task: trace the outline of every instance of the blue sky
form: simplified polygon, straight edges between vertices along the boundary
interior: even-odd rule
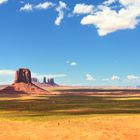
[[[140,84],[140,42],[139,38],[140,34],[140,4],[139,0],[132,1],[128,0],[85,0],[77,0],[73,1],[67,0],[63,1],[53,0],[48,1],[34,0],[35,1],[0,0],[0,55],[0,83],[3,84],[12,82],[14,77],[13,74],[15,70],[21,67],[25,67],[30,68],[34,75],[40,79],[45,75],[55,77],[57,82],[61,84],[72,85],[110,85],[115,86],[122,85],[134,86]],[[46,5],[42,4],[46,3]]]

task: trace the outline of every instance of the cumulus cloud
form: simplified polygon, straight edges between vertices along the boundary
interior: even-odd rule
[[[120,30],[128,29],[132,29],[136,28],[136,27],[140,21],[140,1],[138,0],[118,0],[112,1],[114,0],[109,0],[105,2],[106,5],[104,5],[104,3],[102,5],[98,5],[96,8],[96,12],[95,10],[94,14],[90,14],[82,18],[81,23],[83,25],[92,25],[96,27],[99,35],[102,36],[104,36],[110,33]],[[119,2],[120,3],[119,6],[115,9],[108,5],[115,2]],[[121,9],[117,8],[121,6]],[[117,7],[117,4],[116,5]]]
[[[113,75],[111,78],[112,81],[116,81],[120,80],[120,77],[116,75]]]
[[[4,4],[8,2],[8,0],[0,0],[0,5]]]
[[[121,79],[119,76],[115,75],[114,75],[110,78],[103,78],[102,81],[106,82],[117,81]]]
[[[73,11],[74,14],[93,14],[94,8],[94,6],[92,5],[87,5],[83,3],[81,4],[76,4]]]
[[[41,9],[45,10],[49,8],[54,6],[55,4],[51,2],[43,2],[45,3],[40,3],[35,6],[35,8],[41,10]]]
[[[21,6],[20,11],[32,11],[33,9],[33,5],[29,3],[25,4],[22,8]]]
[[[139,76],[132,75],[128,75],[127,78],[128,80],[132,81],[139,80],[140,78]]]
[[[58,16],[55,21],[55,23],[58,27],[60,25],[64,17],[64,10],[68,9],[67,8],[67,4],[61,1],[59,1],[59,4],[56,8],[57,13],[58,11]]]
[[[118,0],[107,0],[102,4],[107,5],[111,5],[111,4],[116,2]]]
[[[92,75],[87,73],[86,76],[86,80],[89,81],[95,81],[96,80]]]
[[[51,2],[43,2],[45,3],[40,3],[36,5],[35,5],[28,3],[24,5],[24,6],[20,8],[20,11],[25,11],[26,12],[31,11],[35,9],[40,10],[46,10],[54,6],[55,6],[55,4]]]
[[[73,14],[88,14],[82,18],[80,23],[82,24],[80,25],[92,25],[96,28],[98,33],[100,36],[104,36],[110,33],[118,31],[118,30],[135,29],[136,27],[140,22],[140,0],[107,0],[102,3],[96,6],[95,6],[91,4],[80,3],[75,5],[73,12]],[[55,4],[51,2],[43,2],[45,3],[40,3],[34,6],[34,5],[28,3],[24,5],[24,6],[20,8],[20,11],[31,11],[34,9],[39,9],[37,10],[45,9],[43,10],[50,8],[54,6]],[[68,9],[67,6],[67,4],[65,2],[59,1],[59,5],[54,9],[58,12],[58,15],[56,19],[55,18],[55,23],[58,27],[59,26],[64,18],[64,14],[66,9]],[[9,0],[0,0],[0,4],[7,2]]]
[[[120,3],[127,6],[130,5],[130,6],[135,5],[140,5],[140,0],[119,0]]]

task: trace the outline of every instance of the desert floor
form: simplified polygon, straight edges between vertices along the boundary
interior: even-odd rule
[[[140,140],[140,100],[139,91],[133,92],[122,91],[106,90],[104,95],[99,89],[99,93],[95,94],[95,90],[87,90],[89,94],[85,95],[86,90],[77,89],[69,89],[69,91],[65,89],[58,90],[52,89],[50,90],[55,93],[61,92],[63,94],[51,95],[23,96],[5,96],[1,95],[0,100],[0,140]],[[80,94],[82,91],[84,94]],[[69,93],[65,95],[64,93]]]

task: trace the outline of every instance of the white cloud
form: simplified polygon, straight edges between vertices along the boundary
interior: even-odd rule
[[[115,75],[114,75],[110,78],[105,78],[101,80],[104,82],[108,82],[119,81],[121,85],[122,85],[126,84],[124,85],[129,84],[127,85],[132,84],[133,81],[133,84],[138,84],[140,79],[140,77],[135,75],[127,75],[126,78],[120,78],[119,76]],[[131,82],[131,83],[130,84],[130,82]]]
[[[81,20],[81,24],[84,25],[94,25],[97,29],[98,33],[100,36],[104,36],[110,33],[120,30],[128,29],[132,29],[136,28],[136,27],[140,21],[140,0],[115,0],[121,3],[120,4],[118,7],[120,7],[121,4],[122,6],[118,11],[117,7],[116,10],[114,9],[112,9],[112,7],[108,5],[98,5],[96,9],[96,13],[95,11],[94,14],[91,14],[86,16]],[[112,1],[106,1],[107,4],[114,2]],[[117,6],[117,4],[115,5]],[[126,7],[123,7],[124,6]]]
[[[92,5],[87,5],[83,3],[81,4],[76,4],[73,11],[74,14],[93,14],[94,8],[94,6]]]
[[[140,5],[140,0],[119,0],[119,2],[123,5],[127,5],[125,6],[131,5],[129,6],[136,5]]]
[[[107,5],[111,5],[111,4],[116,2],[118,0],[106,0],[103,4]]]
[[[55,4],[51,2],[43,2],[45,3],[40,3],[36,5],[33,5],[28,3],[24,5],[24,6],[20,8],[20,11],[27,11],[25,12],[29,11],[32,11],[34,9],[43,10],[47,10],[47,9],[52,7],[56,5]]]
[[[72,62],[71,61],[70,66],[76,66],[78,64],[76,62]]]
[[[132,75],[128,75],[127,78],[128,80],[132,81],[139,80],[140,78],[139,76]]]
[[[103,78],[102,81],[106,82],[109,81],[107,82],[113,81],[117,81],[121,79],[119,76],[115,75],[114,75],[110,78]]]
[[[21,6],[20,11],[32,11],[33,9],[33,5],[28,3],[26,4],[22,7]]]
[[[68,61],[65,62],[71,66],[77,66],[77,62],[72,61],[74,62]]]
[[[86,80],[89,81],[95,81],[96,79],[90,74],[86,74]]]
[[[118,30],[135,29],[136,27],[140,22],[140,0],[104,0],[104,2],[96,6],[95,6],[91,4],[80,3],[75,5],[73,12],[73,14],[70,14],[69,15],[69,16],[73,16],[74,13],[75,14],[89,14],[82,18],[80,23],[83,25],[92,25],[96,28],[98,33],[100,36],[104,36],[110,33],[118,31]],[[55,4],[51,2],[46,2],[48,1],[41,3],[40,3],[36,5],[33,5],[29,3],[25,4],[24,6],[20,8],[20,11],[31,11],[34,9],[39,9],[37,10],[46,9],[53,7]],[[59,5],[57,6],[55,10],[58,12],[58,15],[55,21],[55,23],[58,27],[59,26],[64,18],[64,13],[67,8],[67,4],[65,2],[59,1]],[[0,0],[0,4],[2,4],[8,2],[8,0]]]
[[[67,8],[67,4],[61,1],[59,1],[59,4],[56,8],[57,13],[58,11],[58,16],[55,21],[55,23],[58,27],[60,25],[64,17],[64,10],[68,9]]]
[[[8,0],[0,0],[0,5],[4,4],[8,2]]]
[[[34,7],[37,9],[44,9],[45,10],[49,8],[55,6],[53,5],[56,5],[51,2],[43,2],[45,3],[40,3]]]
[[[113,75],[111,78],[112,81],[116,81],[120,80],[120,77],[116,75]]]

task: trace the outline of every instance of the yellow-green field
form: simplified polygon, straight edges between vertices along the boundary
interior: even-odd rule
[[[8,97],[6,96],[0,97],[0,140],[48,140],[110,140],[134,140],[140,140],[140,97],[138,96],[109,96],[102,96],[80,95],[76,95],[66,94],[64,95],[42,95],[34,96]]]

